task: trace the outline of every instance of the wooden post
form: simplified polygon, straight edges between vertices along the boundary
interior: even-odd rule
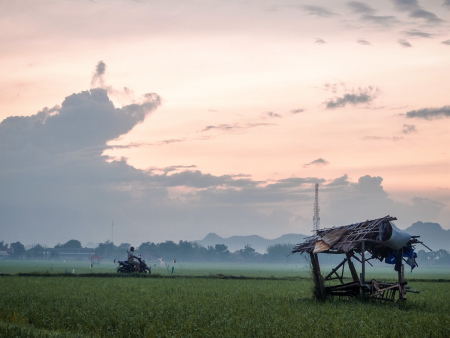
[[[365,282],[365,243],[363,240],[361,243],[361,254],[362,262],[361,279],[360,277],[361,284],[364,284]]]
[[[365,274],[365,243],[363,240],[361,243],[361,260],[362,266],[361,266],[360,285],[360,297],[363,298],[364,296],[364,292]]]
[[[398,281],[400,288],[400,294],[399,298],[400,300],[404,300],[406,299],[406,295],[404,279],[404,274],[403,255],[403,248],[402,248],[397,251],[397,261],[396,266],[398,274]]]
[[[401,285],[403,281],[402,271],[403,261],[402,263],[403,257],[403,252],[402,248],[397,251],[397,256],[396,269],[398,273],[398,283]]]
[[[353,263],[351,260],[351,254],[347,252],[346,255],[349,268],[350,271],[352,276],[353,282],[359,282],[359,280],[357,272]]]
[[[314,288],[314,292],[317,299],[324,299],[325,297],[325,292],[324,285],[320,269],[319,261],[317,255],[317,254],[310,253],[311,262],[312,266],[314,282],[315,287]]]

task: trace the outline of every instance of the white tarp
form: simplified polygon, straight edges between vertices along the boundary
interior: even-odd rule
[[[398,250],[408,243],[411,238],[411,235],[404,231],[397,228],[391,220],[389,223],[383,223],[380,227],[380,234],[377,240],[382,239],[384,240],[383,244],[388,247],[394,250]],[[390,232],[390,236],[384,236]]]

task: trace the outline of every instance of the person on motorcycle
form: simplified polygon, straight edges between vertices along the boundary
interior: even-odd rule
[[[135,266],[134,267],[135,271],[139,272],[140,268],[140,258],[134,255],[134,247],[130,247],[130,249],[128,252],[128,263],[129,263]]]

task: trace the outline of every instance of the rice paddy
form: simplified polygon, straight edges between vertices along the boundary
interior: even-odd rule
[[[146,337],[290,337],[309,336],[314,337],[335,336],[386,337],[450,337],[450,280],[448,270],[438,278],[439,274],[418,274],[409,283],[411,288],[420,290],[421,294],[408,294],[409,298],[405,303],[384,305],[354,301],[329,300],[321,303],[312,298],[312,282],[306,269],[290,266],[216,266],[204,267],[200,265],[177,267],[173,276],[161,267],[155,267],[152,275],[124,275],[115,273],[113,264],[83,271],[81,266],[67,267],[54,263],[52,272],[40,266],[31,267],[24,263],[20,270],[1,261],[0,272],[5,273],[0,276],[0,336],[55,337],[129,337],[133,336]],[[18,272],[33,272],[27,275]]]

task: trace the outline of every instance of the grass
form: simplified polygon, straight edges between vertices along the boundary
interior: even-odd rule
[[[323,303],[312,300],[312,282],[307,269],[290,272],[291,267],[276,266],[260,266],[253,269],[250,265],[244,266],[210,265],[189,265],[176,268],[176,278],[170,278],[163,268],[156,274],[137,279],[134,275],[127,275],[120,278],[99,278],[105,276],[117,277],[112,264],[101,269],[95,266],[93,275],[80,275],[84,268],[77,266],[54,265],[52,273],[47,274],[44,266],[27,267],[24,262],[21,272],[10,266],[15,274],[0,276],[0,336],[55,337],[105,337],[109,336],[126,337],[132,336],[153,337],[235,337],[263,336],[284,337],[310,336],[315,337],[334,336],[387,337],[450,337],[450,277],[433,270],[424,274],[417,273],[417,278],[409,283],[411,288],[420,290],[421,294],[408,294],[408,301],[400,306],[365,303],[357,301],[344,301],[329,300]],[[25,271],[36,272],[35,276],[15,275]],[[245,276],[250,278],[219,278],[224,276]],[[0,270],[8,270],[2,261]],[[386,270],[386,276],[396,275]],[[91,272],[88,265],[86,271]]]
[[[162,266],[158,263],[150,262],[153,274],[167,275],[171,275],[171,270],[174,266],[174,275],[179,276],[198,276],[222,274],[241,276],[284,277],[289,276],[309,275],[309,268],[307,264],[291,264],[287,262],[283,264],[246,264],[208,263],[209,264],[185,262],[187,263],[170,263],[167,268]],[[118,264],[111,261],[99,264],[95,264],[91,270],[90,262],[74,261],[0,261],[0,274],[37,273],[44,273],[57,274],[66,273],[70,274],[103,273],[116,273],[116,269]]]
[[[171,268],[174,267],[174,275],[179,276],[198,276],[223,274],[239,276],[270,277],[310,277],[310,269],[307,261],[303,264],[295,263],[290,263],[287,259],[286,263],[260,264],[198,263],[186,262],[168,263],[168,268],[160,266],[159,262],[151,261],[146,262],[151,266],[153,274],[167,275],[171,275]],[[111,261],[104,261],[100,264],[95,264],[91,270],[89,261],[26,261],[0,260],[0,274],[37,273],[62,274],[67,273],[83,274],[92,273],[92,274],[115,273],[118,264]],[[408,268],[405,268],[405,276],[408,280],[423,279],[450,279],[450,267],[418,267],[411,274]],[[397,275],[392,265],[383,264],[379,264],[374,267],[366,267],[367,280],[374,278],[378,279],[395,280]],[[321,268],[324,274],[328,273],[334,266],[323,265]],[[350,277],[348,268],[343,276]]]

